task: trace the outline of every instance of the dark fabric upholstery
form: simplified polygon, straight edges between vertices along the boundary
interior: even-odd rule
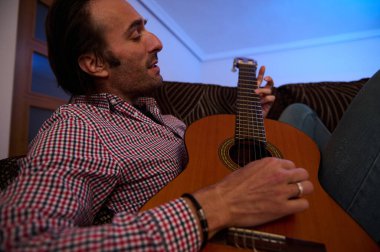
[[[163,114],[172,114],[186,123],[186,125],[190,125],[193,122],[206,116],[217,114],[228,114],[235,113],[235,104],[237,92],[235,87],[226,87],[217,85],[196,83],[170,82],[165,82],[164,85],[153,94],[161,109]]]
[[[274,93],[276,96],[276,101],[267,117],[273,119],[278,119],[284,109],[289,105],[295,103],[304,103],[313,109],[318,115],[327,128],[332,132],[336,127],[344,112],[358,92],[368,80],[368,78],[364,78],[360,80],[348,82],[327,82],[311,83],[289,84],[281,86],[275,89]]]
[[[156,99],[164,114],[171,114],[182,120],[188,125],[197,120],[209,115],[218,114],[231,114],[235,113],[236,87],[227,87],[216,85],[196,83],[170,82],[165,82],[162,88],[158,89],[153,95]],[[343,113],[362,86],[367,82],[368,78],[356,81],[346,82],[326,82],[310,83],[288,84],[273,89],[273,92],[276,96],[276,100],[268,116],[271,119],[278,119],[282,111],[289,105],[293,103],[303,103],[309,106],[316,111],[322,121],[330,131],[334,130]]]
[[[11,157],[0,160],[0,191],[4,190],[17,176],[19,172],[19,168],[17,162],[18,159],[22,157],[23,156],[14,156],[16,157]]]

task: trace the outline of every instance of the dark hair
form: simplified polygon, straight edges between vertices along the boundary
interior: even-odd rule
[[[105,60],[104,53],[107,47],[102,35],[102,27],[93,23],[89,10],[89,4],[91,0],[55,0],[49,11],[46,22],[46,28],[49,62],[59,84],[65,91],[75,95],[88,94],[94,90],[94,79],[79,68],[78,59],[82,54],[91,52],[95,54],[98,60]]]

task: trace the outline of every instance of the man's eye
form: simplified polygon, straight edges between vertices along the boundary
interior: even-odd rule
[[[135,32],[131,37],[132,40],[135,41],[139,41],[141,38],[142,34],[139,32]]]

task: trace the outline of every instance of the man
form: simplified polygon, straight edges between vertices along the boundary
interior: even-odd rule
[[[144,96],[162,84],[157,55],[163,46],[157,37],[145,29],[143,18],[125,0],[56,0],[50,11],[47,22],[47,32],[50,63],[60,85],[74,96],[73,103],[63,106],[45,123],[32,143],[27,157],[20,162],[21,173],[14,183],[1,195],[0,219],[4,240],[1,249],[60,250],[138,250],[195,251],[219,230],[232,226],[255,226],[308,208],[308,202],[299,194],[310,194],[313,190],[306,170],[296,167],[291,161],[269,158],[254,162],[228,176],[218,183],[145,212],[139,212],[140,208],[165,185],[178,175],[186,165],[187,157],[183,139],[185,128],[184,124],[172,116],[161,115],[153,99]],[[115,214],[111,223],[95,226],[91,224],[101,208],[105,208]],[[264,113],[268,111],[273,98],[268,87],[256,91],[262,98]],[[269,85],[274,84],[270,77],[265,77]],[[263,78],[264,72],[263,67],[258,77]]]

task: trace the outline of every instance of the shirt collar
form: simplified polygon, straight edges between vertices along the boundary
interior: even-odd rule
[[[148,111],[159,121],[162,121],[161,113],[154,98],[148,97],[141,97],[136,100],[134,106],[125,101],[121,98],[115,95],[107,93],[98,93],[100,94],[85,95],[73,96],[72,103],[78,104],[82,104],[91,105],[97,107],[101,109],[112,111],[117,111],[131,115],[137,116],[141,113],[139,113],[141,109]]]

